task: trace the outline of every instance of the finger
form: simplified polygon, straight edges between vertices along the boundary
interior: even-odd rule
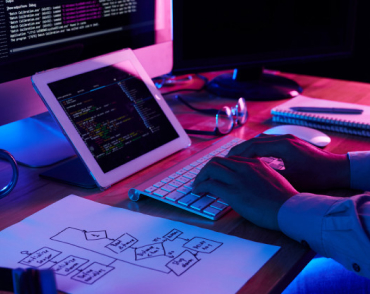
[[[228,154],[227,157],[231,156],[240,155],[244,152],[244,150],[249,148],[250,145],[256,143],[254,142],[259,142],[263,141],[270,142],[271,140],[272,139],[276,137],[277,136],[271,135],[261,134],[244,142],[232,148],[231,149]]]
[[[287,156],[292,145],[289,141],[296,138],[292,135],[283,135],[281,136],[272,136],[261,138],[254,138],[246,142],[247,144],[238,149],[234,150],[232,149],[228,156],[228,157],[236,155],[245,157],[249,158],[260,157],[267,157],[274,156],[272,157],[282,158]]]
[[[258,163],[261,161],[258,159],[251,159],[245,158],[241,161],[239,161],[228,158],[215,157],[203,168],[194,181],[194,185],[196,185],[203,181],[205,181],[209,179],[213,179],[226,184],[231,185],[235,184],[236,179],[238,178],[238,174],[242,174],[247,175],[250,171],[250,165],[254,163]]]
[[[193,188],[193,193],[198,194],[207,193],[205,194],[210,194],[217,197],[221,197],[228,194],[227,192],[228,190],[229,185],[220,182],[212,179],[211,179],[201,182],[196,185],[194,183]]]
[[[256,134],[255,138],[261,138],[266,137],[277,136],[275,135],[271,135],[263,133],[261,133],[257,135]]]
[[[225,183],[229,183],[230,179],[232,179],[232,175],[233,171],[223,164],[222,164],[215,158],[211,160],[204,166],[196,177],[193,184],[194,186],[200,183],[209,179],[215,179],[221,182]]]
[[[213,161],[223,165],[235,171],[240,163],[240,161],[247,162],[254,162],[257,160],[254,158],[249,158],[241,156],[237,156],[225,157],[217,157],[217,156],[212,159],[212,161]]]
[[[253,162],[258,159],[254,158],[251,158],[240,156],[231,156],[227,158],[238,162],[247,162],[245,163],[252,162]]]
[[[260,161],[259,159],[254,158],[250,158],[238,156],[234,156],[226,158],[220,157],[213,157],[212,162],[216,163],[223,166],[231,171],[235,173],[240,171],[242,169],[246,169],[248,168],[248,164],[256,163]]]

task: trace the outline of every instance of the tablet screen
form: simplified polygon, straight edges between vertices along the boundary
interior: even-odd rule
[[[102,170],[106,173],[126,163],[179,137],[176,131],[152,94],[136,72],[130,61],[125,61],[118,64],[108,66],[47,84]]]

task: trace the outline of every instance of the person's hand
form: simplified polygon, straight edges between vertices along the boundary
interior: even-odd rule
[[[193,192],[197,194],[206,193],[222,198],[226,202],[237,212],[245,218],[259,226],[275,230],[280,230],[278,224],[277,215],[282,204],[288,199],[298,193],[285,178],[259,159],[231,158],[226,158],[214,157],[205,165],[195,179],[193,186]]]
[[[262,136],[251,139],[231,149],[228,156],[239,156],[247,158],[264,157],[274,157],[283,159],[285,170],[279,171],[294,187],[302,192],[302,190],[341,188],[350,188],[350,175],[349,160],[345,154],[335,154],[316,147],[311,144],[292,135],[272,136],[274,135],[262,135]]]

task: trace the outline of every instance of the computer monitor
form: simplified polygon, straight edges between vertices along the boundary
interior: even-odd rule
[[[72,155],[73,151],[55,124],[47,114],[45,106],[32,87],[30,76],[35,73],[126,48],[134,49],[135,53],[151,77],[162,75],[170,72],[172,68],[171,0],[45,0],[41,1],[21,0],[5,0],[0,5],[0,25],[5,28],[0,37],[0,148],[9,150],[20,163],[31,166],[43,166],[52,164]]]
[[[351,0],[323,1],[318,0],[308,1],[287,0],[283,1],[266,0],[228,1],[220,3],[214,1],[178,0],[173,2],[173,31],[174,57],[173,74],[230,69],[238,69],[232,74],[226,74],[217,77],[207,85],[208,90],[217,95],[238,98],[242,96],[249,100],[268,100],[288,98],[298,94],[302,89],[294,82],[275,75],[267,74],[262,72],[263,67],[276,68],[280,65],[324,59],[345,57],[351,55],[354,36],[354,28],[356,8],[356,1]]]

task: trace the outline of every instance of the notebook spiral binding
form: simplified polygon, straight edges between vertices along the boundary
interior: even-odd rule
[[[305,114],[305,115],[291,111],[283,110],[277,108],[271,111],[272,117],[272,121],[276,123],[291,124],[298,125],[330,131],[342,133],[367,137],[370,137],[370,120],[368,124],[364,123],[360,123],[355,121],[340,119],[334,119],[323,115],[311,114],[309,115]]]

